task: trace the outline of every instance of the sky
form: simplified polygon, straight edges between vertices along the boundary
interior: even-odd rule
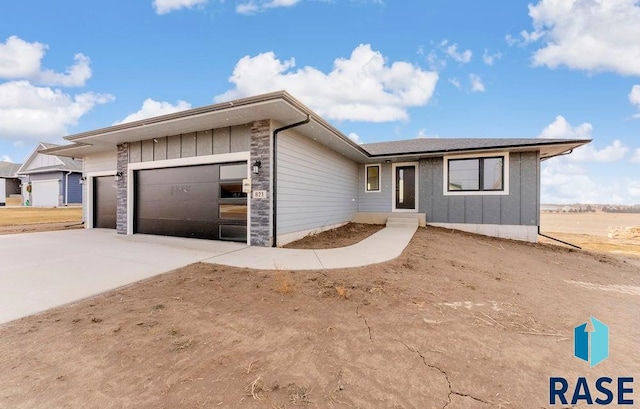
[[[640,204],[640,0],[556,0],[487,2],[459,0],[392,1],[388,0],[77,0],[45,1],[5,1],[0,14],[0,160],[23,162],[40,142],[64,143],[63,136],[111,125],[276,90],[286,90],[358,143],[418,138],[493,137],[588,138],[594,141],[570,154],[543,162],[541,178],[542,203],[585,203]]]

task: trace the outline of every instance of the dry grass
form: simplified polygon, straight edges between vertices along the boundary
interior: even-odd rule
[[[275,274],[275,291],[282,295],[288,294],[294,290],[293,284],[292,282],[291,273],[279,272]]]
[[[82,220],[82,207],[76,207],[52,208],[36,208],[30,207],[8,208],[0,208],[0,226],[14,226],[43,223],[68,222],[73,222],[80,223]]]
[[[350,297],[349,296],[348,291],[346,287],[342,285],[340,285],[335,287],[336,293],[338,297],[346,299]]]

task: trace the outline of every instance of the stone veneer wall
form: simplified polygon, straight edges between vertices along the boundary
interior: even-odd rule
[[[127,234],[127,178],[129,158],[129,147],[127,143],[117,145],[117,172],[121,172],[122,175],[120,180],[117,184],[117,213],[116,230],[118,234]]]
[[[256,121],[251,124],[250,155],[250,167],[257,160],[261,160],[261,166],[259,174],[251,174],[252,186],[252,191],[261,190],[267,191],[267,198],[259,199],[254,199],[251,194],[249,198],[251,205],[250,236],[250,245],[257,246],[268,247],[272,245],[271,216],[271,204],[272,200],[271,183],[271,129],[269,120]]]

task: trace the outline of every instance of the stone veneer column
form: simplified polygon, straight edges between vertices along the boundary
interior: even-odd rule
[[[127,143],[117,145],[117,172],[121,172],[122,176],[119,182],[117,182],[117,217],[116,230],[118,234],[127,234],[127,179],[129,156],[129,148]]]
[[[252,190],[262,190],[267,192],[267,199],[254,199],[250,193],[249,199],[251,204],[250,227],[250,245],[256,246],[268,247],[272,245],[271,224],[271,203],[272,199],[271,186],[271,132],[269,120],[262,120],[251,123],[250,136],[250,168],[256,160],[261,160],[261,166],[259,174],[251,174],[252,184]]]

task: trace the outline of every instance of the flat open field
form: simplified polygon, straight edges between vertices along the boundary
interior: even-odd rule
[[[0,234],[7,234],[40,231],[59,230],[67,228],[76,228],[81,227],[82,217],[82,208],[79,206],[75,207],[46,208],[28,207],[0,207]]]
[[[541,231],[546,234],[580,246],[587,250],[608,252],[616,254],[636,256],[640,256],[640,214],[624,214],[598,212],[594,213],[541,213]],[[543,243],[554,243],[546,239],[540,239]]]
[[[545,245],[514,242],[435,228],[419,229],[402,256],[390,262],[353,269],[299,272],[291,271],[258,271],[199,263],[103,295],[0,326],[0,408],[178,408],[426,408],[469,409],[549,407],[549,377],[561,376],[573,382],[581,375],[593,382],[599,377],[636,376],[640,371],[640,352],[637,341],[637,313],[640,309],[640,268],[615,257]],[[573,328],[588,320],[591,315],[608,324],[611,336],[610,358],[595,367],[573,357]]]

